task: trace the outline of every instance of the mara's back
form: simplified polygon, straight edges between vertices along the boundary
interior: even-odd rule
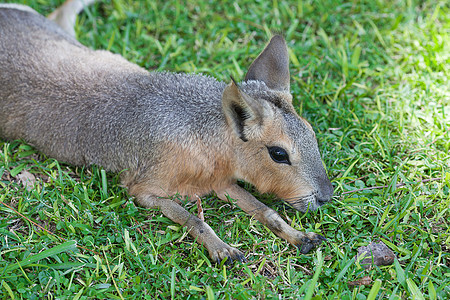
[[[199,75],[160,73],[150,73],[136,65],[128,62],[120,56],[106,51],[94,51],[82,45],[52,22],[28,9],[19,9],[0,6],[0,137],[10,140],[23,139],[50,157],[76,165],[97,164],[113,171],[136,167],[144,155],[148,161],[155,155],[155,146],[162,142],[192,135],[197,139],[202,139],[201,133],[221,128],[225,121],[221,112],[221,94],[226,85],[211,78]]]

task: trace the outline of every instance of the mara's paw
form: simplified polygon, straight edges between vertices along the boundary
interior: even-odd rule
[[[321,235],[314,233],[310,232],[306,233],[302,232],[299,232],[299,234],[296,243],[294,243],[295,246],[300,249],[301,254],[306,254],[312,249],[320,244],[324,241],[327,241],[327,239]]]
[[[226,259],[225,263],[230,265],[233,261],[246,262],[246,260],[245,256],[242,252],[237,249],[230,246],[225,243],[221,243],[219,246],[209,250],[209,254],[212,260],[219,264],[223,261],[222,260]]]

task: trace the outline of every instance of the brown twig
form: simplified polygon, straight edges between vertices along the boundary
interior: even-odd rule
[[[348,185],[357,181],[358,180],[360,180],[369,176],[371,175],[369,174],[365,174],[367,175],[362,176],[351,181],[345,184],[347,184]]]
[[[204,221],[204,216],[203,209],[201,203],[201,198],[197,195],[195,195],[197,199],[196,204],[197,204],[198,214],[198,218],[203,221]]]
[[[132,216],[131,217],[132,219],[135,223],[137,225],[136,230],[142,235],[144,235],[143,231],[140,229],[141,224]]]
[[[67,240],[57,235],[38,224],[19,212],[15,209],[4,202],[0,202],[0,203],[4,205],[26,220],[33,224],[42,230],[54,236],[63,241],[67,241]],[[93,250],[89,249],[77,244],[76,246],[87,251],[93,252],[95,254],[99,255],[99,253]]]
[[[380,189],[389,187],[391,185],[385,185],[381,186],[378,186],[363,188],[345,192],[341,193],[341,195],[353,193],[362,191],[367,190]],[[408,184],[415,184],[441,180],[444,178],[441,177],[437,178],[425,179],[417,182],[407,183],[402,183],[396,184],[396,188],[404,186]]]

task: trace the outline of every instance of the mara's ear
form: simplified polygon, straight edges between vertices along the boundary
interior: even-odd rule
[[[283,37],[279,35],[273,36],[268,44],[262,52],[251,65],[246,75],[245,80],[256,80],[263,81],[269,88],[284,91],[289,91],[290,87],[289,60],[287,45]]]
[[[222,96],[222,107],[228,124],[236,135],[245,142],[251,139],[255,139],[262,135],[264,120],[270,117],[271,113],[269,106],[262,102],[260,102],[248,95],[240,89],[233,79],[232,81],[225,89]]]

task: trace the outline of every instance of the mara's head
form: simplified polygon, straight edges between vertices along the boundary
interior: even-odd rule
[[[223,108],[230,131],[236,141],[236,154],[238,162],[236,177],[251,183],[262,193],[273,193],[300,211],[314,210],[331,199],[333,188],[329,180],[321,159],[314,131],[310,124],[297,114],[292,104],[292,97],[289,91],[290,87],[289,62],[287,47],[283,38],[277,35],[273,37],[262,53],[255,60],[250,67],[244,82],[239,87],[234,81],[225,88],[222,100]]]

